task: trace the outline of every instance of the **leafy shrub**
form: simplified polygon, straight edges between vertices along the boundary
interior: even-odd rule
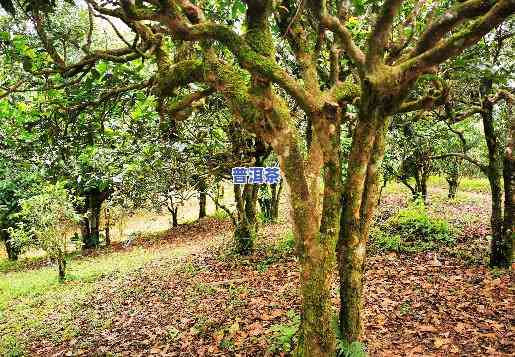
[[[272,334],[270,343],[269,352],[275,353],[286,352],[291,352],[293,349],[297,341],[296,337],[300,324],[300,317],[294,310],[290,310],[286,313],[290,321],[284,324],[275,324],[270,327],[269,330]]]
[[[293,253],[295,249],[295,240],[294,233],[290,230],[289,230],[281,236],[280,240],[277,243],[275,248],[276,248],[277,253],[284,255],[288,255]]]
[[[379,250],[385,251],[408,252],[416,252],[428,250],[432,250],[442,245],[452,245],[455,241],[448,224],[445,220],[429,216],[425,206],[422,202],[418,201],[406,208],[402,209],[385,223],[381,230],[372,231],[371,238],[372,245]]]
[[[25,355],[23,346],[20,342],[15,336],[11,335],[4,335],[0,340],[0,355],[7,357],[21,357]]]
[[[263,224],[267,224],[272,222],[271,216],[260,210],[257,215],[258,221]]]
[[[213,213],[212,217],[217,220],[224,221],[222,220],[226,220],[229,218],[229,214],[224,210],[222,209],[218,209]]]
[[[349,344],[349,343],[341,339],[338,339],[336,349],[337,347],[337,356],[340,357],[364,357],[367,355],[365,354],[363,345],[359,342],[355,341]]]
[[[80,220],[80,216],[74,211],[74,203],[72,198],[62,183],[55,184],[44,187],[41,193],[24,200],[21,203],[21,210],[17,215],[22,220],[15,229],[9,227],[9,233],[17,246],[25,249],[32,246],[45,250],[49,257],[58,267],[60,280],[64,280],[66,263],[66,255],[68,251],[68,245],[71,241],[68,237],[72,232],[76,225]]]

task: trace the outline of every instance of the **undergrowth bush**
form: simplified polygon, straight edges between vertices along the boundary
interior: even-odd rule
[[[278,354],[282,352],[291,352],[293,349],[297,340],[297,333],[299,329],[300,323],[300,315],[293,310],[289,310],[287,313],[289,320],[288,322],[281,324],[275,324],[270,327],[268,331],[272,333],[270,341],[270,345],[268,351],[273,353]]]
[[[268,351],[277,354],[289,353],[293,351],[298,341],[298,336],[300,325],[300,315],[293,310],[287,311],[288,322],[272,325],[268,330],[271,334]],[[338,315],[334,315],[332,322],[332,325],[336,334],[336,351],[338,357],[366,357],[365,347],[359,342],[355,342],[349,343],[343,339],[338,326]]]
[[[406,208],[402,209],[395,215],[386,221],[382,228],[371,231],[371,243],[373,248],[382,251],[411,252],[417,252],[429,250],[433,250],[443,245],[453,245],[455,241],[453,233],[445,220],[429,216],[425,205],[418,200]]]
[[[225,210],[221,209],[218,209],[213,213],[212,218],[213,218],[221,221],[229,219],[229,215]]]

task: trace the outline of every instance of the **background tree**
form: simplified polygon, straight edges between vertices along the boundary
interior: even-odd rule
[[[52,186],[46,186],[41,193],[26,199],[21,202],[21,211],[16,215],[23,221],[18,223],[16,228],[9,227],[9,233],[15,245],[25,248],[32,246],[43,249],[48,255],[51,260],[57,265],[60,281],[65,280],[66,262],[68,247],[73,231],[80,219],[79,215],[75,212],[73,200],[62,184],[57,184]]]

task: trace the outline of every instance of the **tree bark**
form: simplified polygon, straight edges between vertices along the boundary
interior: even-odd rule
[[[13,246],[13,245],[10,239],[9,233],[5,230],[1,229],[0,232],[0,240],[3,240],[4,242],[8,260],[13,261],[14,261],[18,260],[19,252],[20,254],[19,249]]]
[[[450,199],[454,199],[456,196],[457,191],[459,183],[458,181],[458,177],[454,176],[450,176],[446,179],[448,183],[449,187],[448,194],[448,198]]]
[[[81,231],[83,243],[83,249],[92,249],[98,247],[100,240],[100,221],[101,207],[103,203],[107,198],[108,194],[108,190],[102,191],[95,189],[85,193],[85,200],[86,210],[88,214],[81,222]]]
[[[504,159],[503,174],[505,199],[503,237],[505,251],[503,255],[507,258],[507,263],[513,267],[514,252],[515,246],[515,164],[515,160],[513,156],[515,145],[515,116],[513,112],[513,108],[510,105],[510,111],[508,112],[509,120],[507,127],[507,134],[506,147],[504,155]]]
[[[178,207],[174,207],[171,211],[172,217],[172,227],[177,227],[178,225]]]
[[[65,258],[63,257],[61,257],[57,259],[59,281],[62,282],[65,280],[66,262]]]
[[[490,267],[508,267],[511,263],[508,246],[512,244],[507,242],[504,229],[505,225],[503,213],[503,194],[502,190],[503,162],[495,130],[493,113],[494,105],[486,96],[490,93],[493,83],[489,80],[484,80],[481,87],[481,91],[483,95],[482,111],[481,113],[485,138],[487,146],[489,162],[486,171],[490,186],[492,203],[491,204],[491,240],[490,263]]]
[[[223,201],[224,193],[224,187],[222,183],[218,182],[217,181],[216,188],[216,193],[215,195],[216,199],[214,200],[215,205],[215,209],[218,210],[221,208],[219,203]]]
[[[271,187],[272,194],[271,205],[271,210],[270,214],[271,222],[275,223],[278,221],[279,215],[279,208],[281,192],[283,187],[283,182],[281,181],[280,180],[279,184],[272,184]]]
[[[242,187],[239,185],[234,185],[234,189],[237,212],[237,223],[235,227],[234,234],[237,252],[242,255],[248,255],[253,251],[254,243],[257,233],[257,203],[258,185],[247,184]]]
[[[207,186],[204,180],[200,178],[199,184],[199,188],[198,192],[199,196],[199,220],[207,216],[207,209],[206,211],[207,205],[207,194],[206,192]]]
[[[110,212],[108,207],[105,207],[104,213],[105,217],[105,229],[104,227],[105,234],[105,238],[106,246],[110,246],[111,245],[110,232]]]
[[[355,131],[349,161],[348,175],[343,197],[343,201],[340,233],[337,252],[338,256],[340,283],[340,329],[342,334],[348,342],[359,341],[362,336],[363,330],[362,318],[363,312],[363,301],[362,303],[364,270],[366,254],[366,246],[369,230],[378,200],[379,170],[384,154],[385,127],[388,120],[381,107],[373,102],[366,105],[361,109],[360,118]]]

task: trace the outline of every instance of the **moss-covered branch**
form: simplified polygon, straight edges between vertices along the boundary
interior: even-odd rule
[[[365,55],[357,45],[353,41],[351,33],[339,19],[324,12],[320,17],[320,21],[323,26],[328,29],[335,33],[341,43],[341,46],[349,58],[360,68],[365,62]]]
[[[500,0],[485,14],[459,32],[450,37],[434,47],[400,64],[400,66],[408,79],[415,77],[432,67],[435,66],[460,53],[465,49],[475,44],[485,35],[515,12],[515,0]]]
[[[396,16],[404,0],[386,0],[384,3],[373,29],[369,37],[367,47],[366,65],[370,68],[376,65],[382,61],[387,40],[391,30],[395,16]]]
[[[426,29],[418,41],[412,53],[411,57],[417,56],[433,47],[451,30],[466,20],[479,16],[487,12],[494,4],[494,2],[486,0],[470,0],[463,2],[459,2],[448,10],[430,26]]]

